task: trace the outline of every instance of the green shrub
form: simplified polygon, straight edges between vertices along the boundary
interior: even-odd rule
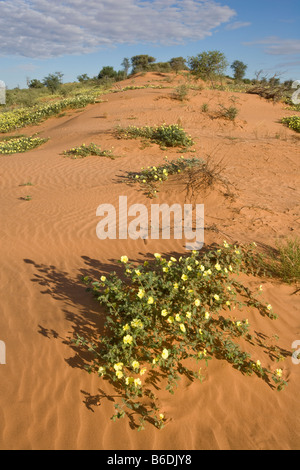
[[[281,122],[286,125],[291,129],[295,130],[296,132],[300,132],[300,116],[294,115],[296,116],[287,117],[283,118]]]
[[[116,133],[119,138],[126,138],[130,139],[137,138],[143,138],[148,139],[153,142],[158,144],[162,147],[177,147],[186,148],[191,146],[195,143],[192,140],[178,124],[168,126],[164,124],[160,126],[152,127],[147,126],[143,127],[130,126],[125,128],[117,127]]]
[[[172,394],[180,377],[184,376],[192,381],[197,378],[202,379],[201,369],[195,365],[203,360],[206,364],[214,357],[225,360],[242,373],[248,375],[255,374],[270,384],[271,377],[279,391],[286,385],[282,369],[267,369],[256,356],[253,360],[249,353],[242,350],[238,342],[241,337],[243,345],[253,345],[254,339],[251,334],[249,320],[236,318],[239,308],[255,308],[261,315],[276,319],[271,305],[259,300],[260,291],[252,291],[236,278],[239,273],[252,274],[256,261],[256,254],[252,246],[238,247],[225,243],[201,255],[197,252],[178,258],[165,259],[158,253],[154,253],[155,261],[137,266],[130,262],[125,254],[119,261],[125,267],[122,276],[112,273],[94,281],[85,276],[84,281],[99,303],[106,309],[106,321],[104,331],[96,341],[79,336],[73,341],[81,348],[88,348],[94,355],[94,360],[86,365],[89,372],[94,372],[112,383],[118,391],[120,402],[115,404],[114,420],[128,415],[134,424],[134,416],[140,415],[140,430],[147,420],[159,428],[163,427],[166,419],[154,393],[164,382],[168,391]],[[263,352],[272,352],[273,359],[282,360],[282,350],[258,341]]]
[[[181,101],[187,100],[189,91],[189,86],[185,84],[180,84],[175,90],[174,95],[173,93],[173,98],[178,100]]]
[[[0,141],[0,154],[7,154],[22,153],[33,149],[45,143],[48,139],[31,136],[29,137],[15,137],[6,139]]]
[[[234,106],[232,105],[228,107],[223,106],[225,105],[220,104],[219,107],[220,107],[219,116],[229,120],[234,121],[236,117],[238,114],[238,109]]]
[[[272,275],[280,278],[287,283],[296,282],[300,282],[300,240],[297,238],[293,239],[288,239],[284,242],[277,242],[277,250],[271,254],[270,260],[265,260],[265,267],[269,272]]]
[[[111,150],[101,150],[101,147],[93,143],[89,144],[90,145],[82,144],[81,146],[72,148],[63,152],[63,154],[67,156],[71,156],[74,159],[81,158],[85,158],[85,157],[94,155],[95,156],[101,156],[108,157],[112,159],[116,158],[115,157],[112,152]]]
[[[198,167],[204,163],[203,161],[196,158],[188,159],[183,158],[185,157],[180,157],[179,159],[166,163],[157,167],[155,166],[149,167],[146,169],[142,168],[142,172],[128,172],[128,179],[132,182],[140,184],[145,191],[149,198],[156,197],[158,190],[157,185],[167,180],[170,175],[179,174],[185,170],[189,170],[195,167]]]

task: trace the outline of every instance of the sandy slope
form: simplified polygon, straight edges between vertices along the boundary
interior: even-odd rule
[[[6,342],[7,365],[0,365],[0,449],[300,449],[299,392],[300,365],[294,365],[289,356],[281,365],[290,384],[283,392],[276,392],[256,377],[244,377],[225,362],[214,359],[203,371],[206,379],[202,384],[183,381],[173,397],[163,390],[159,393],[161,408],[170,420],[161,432],[149,426],[141,433],[132,430],[126,420],[114,423],[109,419],[113,412],[112,389],[107,383],[83,370],[84,359],[68,343],[76,332],[91,338],[104,321],[99,308],[78,279],[84,274],[95,276],[115,269],[116,259],[125,254],[135,260],[143,260],[156,251],[166,254],[185,253],[182,241],[100,240],[96,237],[96,208],[103,203],[118,204],[118,195],[128,195],[128,204],[149,202],[142,193],[124,183],[124,172],[163,162],[163,157],[178,158],[177,149],[162,151],[155,144],[143,149],[139,141],[118,140],[111,134],[116,125],[151,125],[180,123],[195,140],[196,156],[223,162],[225,176],[230,181],[233,198],[226,197],[218,190],[197,196],[197,202],[205,204],[205,239],[207,244],[223,241],[254,241],[258,244],[274,246],[277,238],[299,235],[300,200],[299,136],[279,123],[280,118],[291,113],[280,104],[271,104],[256,96],[205,90],[191,91],[189,101],[183,103],[171,98],[172,89],[154,89],[150,88],[106,95],[105,102],[89,106],[81,111],[70,111],[64,117],[51,119],[38,126],[19,131],[31,135],[36,132],[50,139],[45,145],[28,153],[0,157],[1,237],[0,285],[1,289],[0,339]],[[249,311],[245,313],[256,332],[279,336],[281,348],[291,352],[291,343],[300,338],[299,320],[300,296],[294,287],[264,280],[264,296],[280,317],[275,321],[260,317]],[[115,160],[96,157],[74,160],[61,156],[62,150],[91,141],[121,156]],[[239,113],[236,123],[211,118],[209,113],[201,113],[201,105],[208,102],[210,113],[221,104],[230,105],[234,94]],[[185,202],[183,186],[175,181],[165,185],[156,202]],[[135,85],[151,83],[172,87],[162,76],[150,74],[135,79]],[[263,350],[254,347],[252,353],[266,365],[276,368]],[[256,286],[262,282],[252,278],[251,285]],[[32,195],[32,201],[21,200],[26,195]],[[29,180],[34,186],[19,186]]]

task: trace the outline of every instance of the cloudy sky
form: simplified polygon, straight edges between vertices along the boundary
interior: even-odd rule
[[[165,61],[178,56],[189,57],[206,50],[218,49],[225,53],[230,64],[237,58],[248,64],[247,77],[253,78],[257,70],[263,69],[269,76],[279,73],[282,79],[300,79],[300,0],[98,0],[0,0],[0,80],[4,80],[9,88],[17,86],[26,87],[26,77],[41,79],[50,73],[61,71],[64,75],[64,82],[76,80],[77,76],[84,73],[94,77],[104,65],[110,65],[119,70],[124,57],[131,57],[138,54],[150,54],[160,61]]]

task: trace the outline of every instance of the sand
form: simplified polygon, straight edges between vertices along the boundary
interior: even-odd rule
[[[86,357],[81,356],[69,342],[77,334],[91,338],[103,323],[103,313],[80,280],[82,274],[96,277],[114,270],[120,256],[126,254],[131,260],[146,260],[156,251],[168,255],[186,253],[183,240],[99,240],[96,235],[96,208],[103,203],[118,204],[119,195],[128,196],[128,204],[141,203],[149,206],[150,202],[137,188],[126,185],[123,176],[128,171],[139,171],[142,166],[162,164],[165,155],[172,159],[180,156],[177,149],[160,150],[156,144],[144,148],[137,140],[117,140],[113,133],[116,126],[173,124],[178,122],[195,140],[195,154],[185,154],[206,159],[209,154],[214,162],[222,161],[224,177],[229,181],[233,197],[224,196],[221,187],[197,196],[196,203],[205,203],[205,243],[238,242],[255,242],[260,246],[274,247],[277,240],[300,234],[300,187],[299,136],[278,122],[282,117],[294,114],[282,104],[273,104],[257,96],[212,90],[192,90],[186,103],[172,99],[172,89],[145,88],[104,95],[104,102],[67,112],[63,117],[50,119],[37,126],[21,129],[19,133],[31,135],[36,132],[51,139],[39,148],[24,154],[0,156],[1,240],[0,286],[1,290],[0,339],[6,343],[6,365],[0,365],[0,449],[100,449],[113,450],[280,449],[300,449],[299,396],[300,365],[293,364],[289,355],[282,364],[272,363],[264,350],[253,346],[252,355],[271,368],[281,367],[288,382],[286,389],[278,393],[256,376],[244,376],[223,360],[212,359],[203,369],[205,381],[190,383],[184,378],[174,396],[162,389],[158,394],[161,406],[167,418],[167,425],[160,431],[149,425],[141,432],[131,429],[128,419],[112,422],[114,391],[109,384],[83,370]],[[279,336],[279,346],[291,353],[293,341],[300,340],[300,294],[294,285],[287,285],[274,280],[253,278],[248,281],[254,288],[263,283],[263,296],[273,307],[279,318],[273,321],[250,310],[245,312],[254,331]],[[114,160],[93,156],[75,161],[60,154],[73,146],[91,142],[98,144],[104,149],[112,149],[120,157]],[[173,180],[162,187],[156,202],[185,202],[185,195],[181,183]],[[180,78],[169,83],[164,74],[147,74],[125,81],[117,86],[152,84],[173,87]],[[235,122],[212,118],[211,112],[217,110],[219,104],[230,105],[234,95],[239,112]],[[201,112],[202,103],[208,103],[210,113]],[[30,202],[21,198],[32,195]],[[34,186],[20,186],[29,181]]]

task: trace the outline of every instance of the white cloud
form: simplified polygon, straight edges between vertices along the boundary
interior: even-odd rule
[[[243,22],[237,21],[232,23],[231,23],[226,26],[225,29],[228,30],[236,30],[241,28],[250,26],[252,24],[249,22]]]
[[[69,0],[63,2],[56,0],[0,0],[0,55],[16,55],[35,58],[45,58],[69,54],[82,54],[92,52],[102,47],[109,47],[121,44],[148,43],[170,45],[183,43],[189,40],[200,40],[212,34],[213,29],[231,20],[236,14],[230,7],[220,4],[213,0]]]
[[[300,39],[282,39],[274,36],[268,37],[264,39],[251,42],[245,42],[244,45],[260,45],[264,46],[264,52],[270,55],[291,55],[300,53]]]

